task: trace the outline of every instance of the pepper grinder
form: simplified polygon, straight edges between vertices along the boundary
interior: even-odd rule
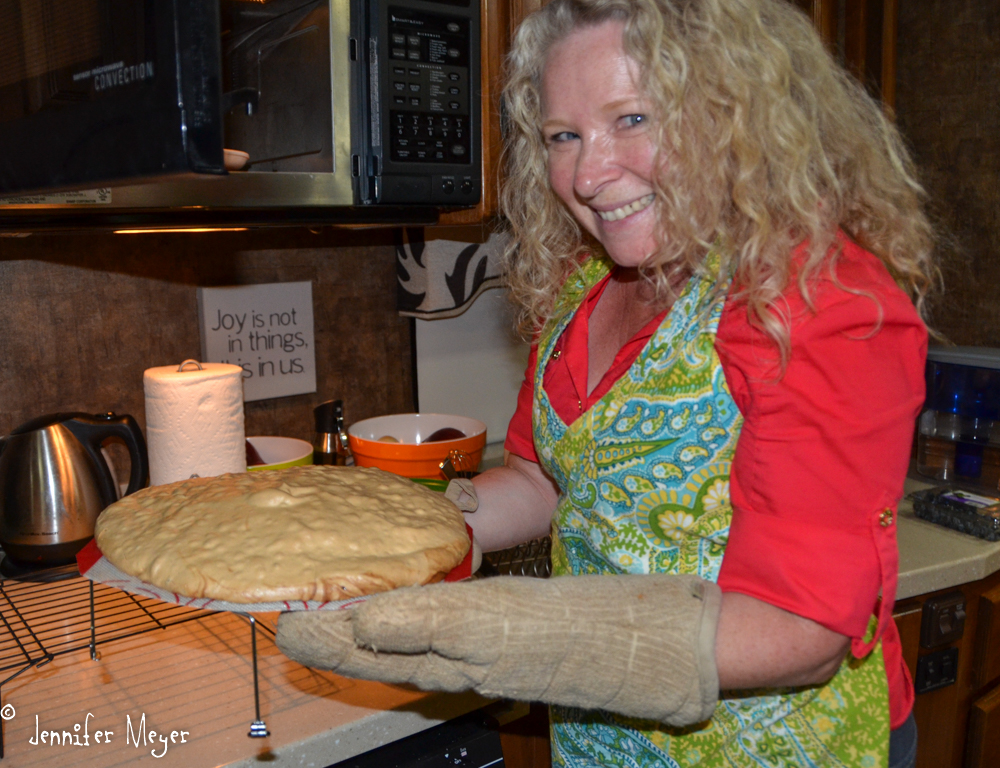
[[[314,409],[316,435],[313,444],[314,450],[312,463],[322,465],[346,465],[352,457],[348,445],[348,439],[344,429],[343,418],[343,403],[341,399],[327,401],[321,404]]]

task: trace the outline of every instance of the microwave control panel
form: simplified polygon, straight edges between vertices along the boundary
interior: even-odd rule
[[[481,191],[479,3],[397,0],[379,7],[374,14],[369,54],[370,123],[370,157],[364,175],[368,177],[360,186],[372,202],[396,204],[476,205]]]

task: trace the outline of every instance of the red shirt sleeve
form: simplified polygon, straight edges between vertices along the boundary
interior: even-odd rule
[[[532,401],[533,387],[538,355],[537,344],[532,344],[530,349],[529,356],[524,378],[519,389],[516,408],[515,412],[509,424],[504,446],[506,450],[520,457],[537,463],[538,459],[533,445],[532,414]]]
[[[881,590],[880,631],[890,623],[898,566],[895,532],[895,507],[903,492],[915,420],[924,398],[925,327],[910,302],[875,257],[846,241],[836,270],[840,283],[858,292],[843,290],[826,273],[810,291],[817,312],[810,311],[796,287],[788,290],[784,307],[792,319],[790,360],[784,375],[779,377],[776,348],[762,332],[748,323],[746,305],[731,303],[723,313],[716,342],[729,387],[744,418],[731,473],[732,524],[718,583],[723,590],[743,593],[815,621],[853,639],[856,656]]]

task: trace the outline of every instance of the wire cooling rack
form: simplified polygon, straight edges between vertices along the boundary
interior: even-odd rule
[[[29,580],[0,578],[0,674],[10,673],[0,681],[0,688],[29,669],[43,666],[62,654],[88,650],[92,659],[100,658],[98,647],[103,644],[205,617],[209,612],[131,595],[109,586],[95,583],[79,575],[76,565],[68,565],[33,573]],[[3,758],[3,735],[0,729],[0,758]]]
[[[548,578],[551,574],[551,538],[547,536],[511,548],[483,554],[483,562],[480,573],[485,576],[509,575]]]
[[[58,580],[28,581],[5,579],[0,582],[0,672],[11,672],[0,684],[0,688],[28,668],[40,666],[63,654],[89,649],[92,658],[99,658],[98,645],[207,616],[208,612],[135,596],[75,575],[76,565],[63,567],[72,570],[50,569],[37,577],[62,576]]]

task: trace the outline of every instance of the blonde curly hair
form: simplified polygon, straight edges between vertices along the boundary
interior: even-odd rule
[[[837,229],[880,258],[923,316],[926,296],[937,283],[933,230],[923,210],[924,194],[900,135],[866,91],[831,58],[807,18],[784,0],[554,0],[520,24],[509,56],[504,96],[509,118],[505,180],[500,199],[513,236],[506,260],[508,283],[522,308],[522,331],[535,334],[551,311],[557,291],[586,253],[600,252],[550,187],[542,126],[542,76],[550,48],[577,28],[615,21],[624,24],[623,46],[640,68],[639,86],[651,103],[659,151],[670,155],[655,185],[659,249],[641,267],[665,307],[681,277],[699,271],[714,244],[724,258],[717,289],[732,275],[735,299],[745,301],[751,321],[773,338],[785,362],[789,348],[789,319],[782,314],[780,298],[793,276],[790,257],[794,246],[807,241],[810,255],[795,277],[808,302],[808,284],[833,248],[832,270],[837,258]]]

